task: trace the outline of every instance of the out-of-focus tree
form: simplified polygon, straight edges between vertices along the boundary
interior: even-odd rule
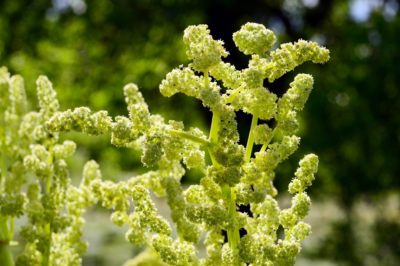
[[[60,95],[60,100],[64,102],[66,107],[87,104],[96,109],[109,108],[114,113],[123,112],[121,87],[128,82],[137,82],[146,91],[150,102],[155,102],[156,89],[164,74],[186,60],[182,47],[181,34],[186,25],[201,22],[198,12],[191,12],[190,4],[185,1],[155,1],[88,1],[88,3],[81,1],[60,0],[16,1],[7,0],[0,3],[0,22],[1,34],[0,59],[3,64],[7,64],[12,71],[22,74],[27,80],[28,89],[39,74],[45,73],[54,81]]]
[[[181,39],[182,33],[186,25],[200,23],[203,19],[201,14],[190,2],[181,0],[161,1],[130,1],[120,0],[110,1],[56,0],[20,1],[6,0],[0,2],[0,64],[8,67],[11,72],[20,74],[25,77],[28,96],[33,99],[35,79],[41,74],[45,74],[53,81],[63,107],[68,108],[84,105],[89,106],[95,110],[106,109],[114,115],[126,113],[123,97],[122,88],[127,82],[134,82],[138,84],[153,112],[160,112],[170,119],[182,120],[191,125],[201,126],[204,120],[197,102],[185,100],[181,95],[170,100],[159,96],[158,85],[167,72],[183,63],[187,63]],[[135,165],[136,156],[125,150],[118,151],[106,148],[109,144],[99,139],[91,142],[81,136],[74,139],[79,143],[84,143],[92,158],[109,162],[110,168],[118,170],[122,163],[122,168],[128,169]]]

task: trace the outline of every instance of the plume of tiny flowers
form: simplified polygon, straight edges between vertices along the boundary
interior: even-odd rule
[[[279,97],[264,86],[266,79],[271,83],[304,62],[325,63],[329,58],[329,51],[315,43],[301,40],[294,43],[281,44],[277,49],[271,51],[277,39],[273,32],[256,23],[247,23],[237,32],[233,34],[233,40],[240,51],[249,56],[248,67],[239,70],[223,60],[228,54],[220,40],[214,40],[207,25],[190,26],[185,30],[183,39],[190,64],[172,70],[160,84],[160,92],[167,98],[179,93],[198,99],[213,114],[209,133],[196,128],[186,128],[182,122],[165,120],[162,116],[151,113],[137,85],[130,83],[123,88],[128,115],[121,115],[111,118],[106,111],[92,111],[85,106],[61,112],[56,110],[55,105],[45,104],[49,107],[41,113],[48,118],[44,130],[56,134],[62,131],[76,130],[89,135],[109,134],[112,145],[141,150],[141,162],[149,171],[117,183],[93,177],[81,190],[90,191],[93,198],[82,199],[83,209],[87,202],[99,202],[103,207],[112,210],[111,221],[118,226],[127,225],[126,240],[135,245],[146,245],[151,251],[139,261],[155,261],[170,265],[292,265],[301,249],[301,242],[311,231],[310,226],[303,222],[312,202],[304,190],[311,185],[317,170],[318,157],[310,153],[301,160],[295,177],[289,185],[289,192],[293,195],[291,208],[280,209],[276,197],[278,192],[273,184],[277,167],[297,150],[301,140],[296,134],[298,127],[297,115],[303,108],[313,87],[313,77],[307,74],[298,74],[285,94]],[[236,116],[238,110],[250,114],[252,120],[246,145],[240,144]],[[159,197],[166,197],[177,234],[172,233],[174,227],[158,214],[149,190]],[[180,183],[187,169],[198,168],[203,173],[198,183],[185,188]],[[31,147],[35,152],[27,165],[42,161],[54,152],[38,147]],[[196,248],[203,233],[206,237],[204,243],[207,253],[204,258],[200,258]],[[38,163],[37,174],[46,176],[53,168]],[[94,163],[89,163],[87,172],[98,173]],[[249,213],[239,212],[237,206],[249,206]],[[284,238],[278,238],[277,232],[281,226],[284,230]],[[255,151],[254,144],[261,144],[261,149]]]
[[[4,66],[0,71],[0,124],[0,150],[1,154],[0,199],[0,238],[2,245],[10,245],[16,232],[24,239],[20,244],[22,252],[16,256],[15,261],[10,252],[1,252],[0,260],[4,266],[19,265],[81,265],[83,255],[88,245],[81,239],[84,220],[82,215],[89,206],[95,203],[91,190],[89,168],[86,167],[82,183],[80,187],[73,186],[70,181],[66,159],[74,155],[76,144],[70,140],[60,141],[58,133],[49,131],[45,122],[58,112],[59,106],[56,93],[47,77],[41,76],[36,80],[39,111],[29,111],[22,77],[16,75],[12,77]],[[27,223],[17,229],[14,225],[14,218],[26,215]]]

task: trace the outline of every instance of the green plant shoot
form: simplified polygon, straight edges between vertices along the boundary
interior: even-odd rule
[[[303,221],[309,210],[311,202],[306,190],[312,183],[318,167],[318,157],[313,154],[304,155],[287,190],[293,195],[291,206],[285,209],[280,208],[276,199],[278,192],[273,185],[276,167],[298,149],[300,139],[296,134],[299,124],[296,118],[305,105],[313,86],[313,77],[308,74],[297,74],[285,93],[280,98],[263,85],[274,81],[304,62],[323,63],[329,60],[329,51],[316,43],[302,40],[292,43],[286,43],[271,51],[277,41],[274,33],[260,24],[248,23],[233,35],[233,40],[240,51],[249,56],[248,67],[241,70],[222,60],[228,56],[222,41],[213,39],[207,25],[190,26],[185,30],[183,38],[187,55],[191,62],[186,66],[172,70],[160,84],[160,91],[166,98],[181,93],[199,100],[213,114],[209,133],[196,128],[186,128],[182,122],[165,120],[162,116],[151,113],[136,84],[128,84],[123,89],[129,115],[112,117],[105,111],[94,112],[87,107],[79,107],[72,110],[60,111],[56,93],[48,79],[42,75],[37,82],[39,110],[29,112],[22,77],[10,75],[4,67],[0,71],[0,144],[1,160],[0,193],[0,260],[3,265],[80,265],[88,244],[82,238],[82,231],[85,221],[82,216],[88,207],[98,204],[112,211],[111,220],[117,226],[127,225],[126,240],[134,245],[147,247],[144,254],[128,262],[127,265],[209,265],[241,266],[246,265],[293,265],[301,249],[301,243],[311,232],[310,226]],[[109,134],[111,143],[115,146],[141,150],[143,167],[151,167],[146,173],[134,176],[125,181],[115,182],[102,179],[99,166],[95,161],[88,161],[84,167],[81,184],[77,187],[71,184],[65,159],[74,155],[76,144],[71,141],[59,142],[59,133],[72,130],[91,135]],[[238,110],[251,115],[252,119],[246,146],[240,144],[236,116]],[[150,190],[158,197],[165,197],[171,211],[172,224],[159,214],[150,196]],[[180,182],[187,169],[199,169],[202,175],[198,183],[184,188]],[[23,252],[14,258],[10,249],[16,231],[24,238]],[[21,228],[14,228],[14,218],[25,215],[29,223]],[[207,256],[199,257],[199,241],[204,241]],[[249,207],[248,213],[238,211],[241,204]],[[279,228],[283,228],[283,237],[277,234]]]

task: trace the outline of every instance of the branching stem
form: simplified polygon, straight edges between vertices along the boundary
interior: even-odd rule
[[[260,150],[260,152],[261,152],[265,151],[273,138],[277,130],[276,131],[277,127],[275,127],[271,133],[271,135],[267,142],[263,144],[263,145]]]
[[[169,129],[168,132],[172,135],[186,139],[197,143],[201,145],[206,147],[210,146],[211,142],[207,140],[193,135],[189,133],[188,132],[171,129]]]
[[[228,243],[233,252],[234,256],[238,256],[238,246],[240,239],[239,230],[236,223],[236,193],[233,187],[229,187],[228,185],[224,185],[222,188],[225,200],[228,206],[228,214],[231,219],[232,223],[227,229]],[[220,119],[221,119],[219,111],[213,109],[213,113],[209,137],[209,141],[211,145],[218,143],[218,134],[220,127]],[[213,166],[219,165],[215,158],[211,149],[209,148],[208,150]],[[209,86],[208,85],[208,71],[206,71],[205,76],[205,87]]]
[[[245,156],[245,162],[249,162],[252,154],[252,151],[254,143],[254,129],[257,125],[258,121],[258,117],[253,115],[251,125],[247,142]]]

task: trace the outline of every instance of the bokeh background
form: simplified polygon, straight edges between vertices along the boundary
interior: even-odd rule
[[[211,115],[197,101],[180,95],[167,99],[159,95],[158,84],[171,69],[187,62],[182,42],[182,33],[186,26],[196,24],[208,24],[213,36],[224,41],[230,54],[227,60],[240,68],[247,66],[247,58],[236,49],[231,35],[247,21],[262,23],[277,33],[279,42],[295,41],[300,38],[317,41],[331,50],[331,60],[325,66],[306,64],[296,69],[295,73],[303,72],[313,74],[315,81],[315,88],[301,117],[302,127],[300,133],[302,144],[295,156],[279,168],[276,184],[280,191],[285,191],[299,158],[306,152],[316,152],[320,158],[320,169],[316,182],[309,191],[313,199],[312,211],[308,219],[313,227],[313,234],[307,241],[296,265],[400,265],[400,37],[400,0],[256,0],[252,1],[226,0],[101,0],[1,0],[0,5],[0,64],[8,67],[11,72],[21,74],[25,79],[29,96],[35,108],[35,79],[42,74],[47,75],[55,86],[63,109],[84,105],[96,110],[107,109],[111,115],[126,114],[122,91],[123,84],[137,82],[153,113],[162,113],[167,119],[182,120],[189,126],[196,126],[207,130]],[[105,178],[117,180],[141,171],[138,154],[133,151],[112,147],[106,137],[89,138],[72,133],[65,137],[75,139],[79,146],[78,155],[70,162],[72,174],[77,178],[86,159],[95,159],[101,163]],[[88,224],[85,237],[92,243],[83,265],[120,265],[138,251],[123,241],[123,230],[110,226],[107,213],[92,211],[87,216]],[[249,127],[249,117],[239,113],[241,135],[245,140]],[[289,74],[272,84],[275,89],[284,89],[295,75]],[[195,183],[199,177],[194,174],[186,176],[184,182]],[[286,200],[283,192],[282,203]]]

